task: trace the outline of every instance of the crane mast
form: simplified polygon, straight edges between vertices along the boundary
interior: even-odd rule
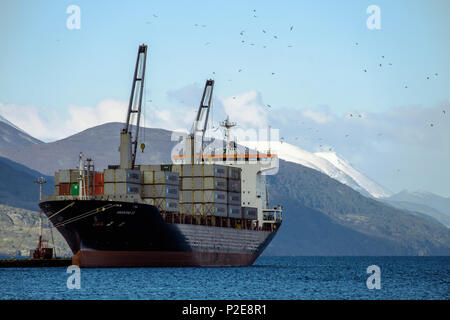
[[[214,80],[210,79],[206,81],[202,97],[195,121],[194,121],[191,133],[187,138],[186,153],[186,158],[187,163],[197,163],[202,161],[202,156],[204,148],[204,141],[212,98],[214,84]],[[198,159],[196,162],[197,155],[199,155]]]
[[[120,151],[120,168],[125,169],[132,169],[135,165],[139,131],[140,120],[142,101],[144,89],[144,84],[147,49],[147,45],[143,44],[139,46],[133,80],[125,126],[121,131],[119,153]],[[133,120],[131,115],[136,114],[136,123],[134,126],[134,135],[132,131]]]

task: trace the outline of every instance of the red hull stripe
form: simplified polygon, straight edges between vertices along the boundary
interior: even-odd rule
[[[207,252],[193,252],[147,251],[109,251],[87,250],[80,250],[72,257],[72,263],[81,267],[176,267],[199,266],[251,266],[259,255],[253,254],[223,253]]]

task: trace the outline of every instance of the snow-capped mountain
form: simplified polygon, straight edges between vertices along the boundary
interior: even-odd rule
[[[296,146],[283,142],[271,142],[270,148],[272,152],[277,154],[279,158],[287,161],[296,163],[317,170],[342,183],[347,185],[363,194],[378,198],[388,197],[393,194],[388,190],[369,178],[359,171],[351,166],[349,162],[339,156],[334,152],[321,152],[313,153],[302,149]],[[253,149],[258,149],[258,142],[248,141],[240,142],[247,147]],[[265,150],[260,148],[260,152]]]

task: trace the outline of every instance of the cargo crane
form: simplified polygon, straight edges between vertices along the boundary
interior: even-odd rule
[[[214,84],[214,80],[210,79],[206,81],[202,97],[195,121],[194,121],[191,132],[188,136],[186,140],[186,146],[185,159],[186,163],[194,164],[195,163],[201,163],[203,159],[202,157],[204,149],[204,141],[211,104],[212,97]]]
[[[125,126],[121,131],[119,153],[120,151],[120,169],[133,169],[135,165],[139,131],[141,110],[144,87],[145,70],[147,51],[147,45],[143,44],[139,46],[133,80]],[[132,131],[132,115],[137,114],[136,124],[134,126],[134,134]],[[142,150],[146,147],[143,143],[141,146]]]

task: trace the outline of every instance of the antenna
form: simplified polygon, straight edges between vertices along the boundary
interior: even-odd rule
[[[237,125],[236,122],[231,122],[229,121],[229,117],[228,115],[225,121],[220,122],[220,126],[224,127],[225,129],[226,146],[226,150],[227,152],[229,145],[230,147],[230,129],[236,126]]]

